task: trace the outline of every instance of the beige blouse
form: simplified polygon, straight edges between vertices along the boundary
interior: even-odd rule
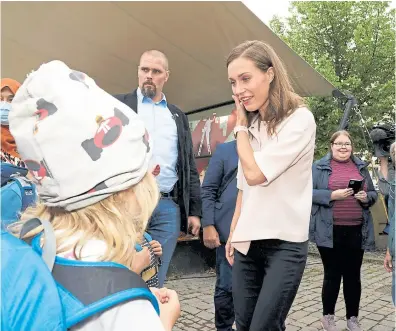
[[[266,178],[266,182],[259,185],[249,186],[244,176],[240,161],[238,166],[237,183],[238,189],[243,191],[241,213],[232,237],[233,247],[243,254],[247,254],[252,240],[275,239],[294,242],[303,242],[308,240],[310,215],[312,200],[312,166],[314,153],[316,126],[313,114],[306,107],[301,107],[281,123],[276,130],[277,135],[268,137],[265,122],[261,122],[259,131],[257,119],[248,129],[252,135],[251,144],[254,151],[255,161]]]

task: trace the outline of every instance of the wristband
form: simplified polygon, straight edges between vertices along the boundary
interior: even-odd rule
[[[247,127],[245,126],[236,126],[233,131],[234,131],[234,135],[235,139],[237,137],[237,133],[240,131],[243,131],[247,133],[249,132]]]

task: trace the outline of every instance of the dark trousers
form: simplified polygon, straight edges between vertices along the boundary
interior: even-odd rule
[[[346,316],[349,320],[352,316],[358,317],[361,294],[361,269],[364,251],[361,248],[362,239],[361,234],[361,226],[333,226],[333,248],[322,247],[318,247],[324,267],[324,278],[322,292],[323,315],[334,315],[336,303],[339,293],[341,282],[343,278],[343,291],[346,308]]]
[[[308,242],[295,243],[272,239],[268,240],[253,241],[246,256],[235,250],[235,258],[233,268],[233,292],[237,331],[285,331],[285,322],[287,315],[297,293],[303,274],[306,263],[308,250]]]
[[[216,282],[214,298],[215,312],[215,326],[218,331],[231,331],[235,319],[234,308],[232,293],[232,267],[228,262],[226,258],[225,251],[225,245],[220,245],[216,250]]]

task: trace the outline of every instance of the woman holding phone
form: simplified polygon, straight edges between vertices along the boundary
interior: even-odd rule
[[[233,269],[232,284],[237,331],[285,330],[285,320],[297,292],[305,267],[308,248],[308,233],[312,194],[312,171],[316,126],[313,115],[305,106],[302,98],[294,93],[285,69],[280,59],[271,47],[261,41],[247,41],[233,49],[227,59],[228,76],[237,110],[237,120],[234,132],[236,136],[239,161],[237,180],[238,193],[237,202],[226,247],[226,256]]]
[[[360,272],[363,259],[364,250],[374,249],[375,245],[373,221],[369,208],[377,201],[377,195],[367,168],[368,164],[353,155],[353,146],[350,134],[346,131],[338,131],[333,134],[330,140],[330,152],[324,157],[313,164],[313,201],[311,214],[310,235],[310,240],[317,244],[324,267],[324,278],[322,292],[323,314],[321,321],[324,330],[331,331],[337,330],[335,318],[335,308],[340,288],[341,278],[343,279],[343,290],[346,307],[347,329],[351,331],[361,331],[358,321],[359,308],[361,295],[361,285]],[[355,193],[352,187],[357,187],[351,182],[362,183],[361,189]]]

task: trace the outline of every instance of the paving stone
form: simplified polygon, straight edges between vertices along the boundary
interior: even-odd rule
[[[184,305],[182,304],[181,306],[182,310],[190,315],[195,315],[197,314],[202,311],[197,307],[196,307],[189,305]]]
[[[394,319],[393,321],[390,321],[385,319],[381,321],[379,325],[390,327],[391,327],[395,328],[396,326]]]
[[[196,315],[196,316],[205,320],[213,320],[214,318],[214,314],[210,313],[206,311],[201,311],[200,313]]]
[[[315,316],[319,321],[322,316],[323,316],[322,309],[321,309],[318,311],[310,314],[310,316]]]
[[[290,325],[287,326],[287,331],[300,331],[301,329],[301,328],[296,326]]]
[[[375,313],[370,313],[372,314],[367,314],[365,317],[365,318],[376,321],[382,321],[384,319],[384,315],[377,314]]]
[[[317,322],[317,318],[313,316],[307,315],[309,316],[306,316],[298,320],[299,323],[302,323],[306,325],[309,325],[315,322],[316,320]]]
[[[370,329],[375,326],[378,325],[378,322],[373,320],[369,320],[369,319],[364,318],[360,320],[360,323],[363,329]]]
[[[299,311],[296,311],[289,315],[290,318],[294,320],[298,321],[306,316],[310,314],[311,313],[301,310],[297,310]]]
[[[322,326],[319,320],[315,320],[317,321],[312,324],[309,326],[317,328],[319,330],[323,329],[322,328]]]
[[[392,331],[396,330],[392,327],[381,325],[378,325],[374,326],[374,327],[369,330],[371,331]]]
[[[204,302],[200,302],[200,303],[195,304],[195,307],[201,310],[206,310],[214,306],[212,305],[214,304],[209,304]]]
[[[296,326],[301,328],[305,328],[306,326],[306,324],[302,323],[301,323],[298,321],[291,321],[287,326],[288,328],[289,324],[291,326]]]
[[[342,308],[335,312],[336,317],[344,317],[346,316],[346,312],[345,308]]]
[[[319,311],[318,310],[316,306],[309,306],[311,307],[307,307],[303,308],[303,310],[311,313]]]
[[[192,320],[188,319],[186,320],[185,321],[184,319],[183,324],[188,325],[194,324],[196,323]]]
[[[365,306],[364,309],[364,310],[375,313],[376,311],[377,313],[378,309],[377,307],[373,307],[371,303],[370,305]]]

